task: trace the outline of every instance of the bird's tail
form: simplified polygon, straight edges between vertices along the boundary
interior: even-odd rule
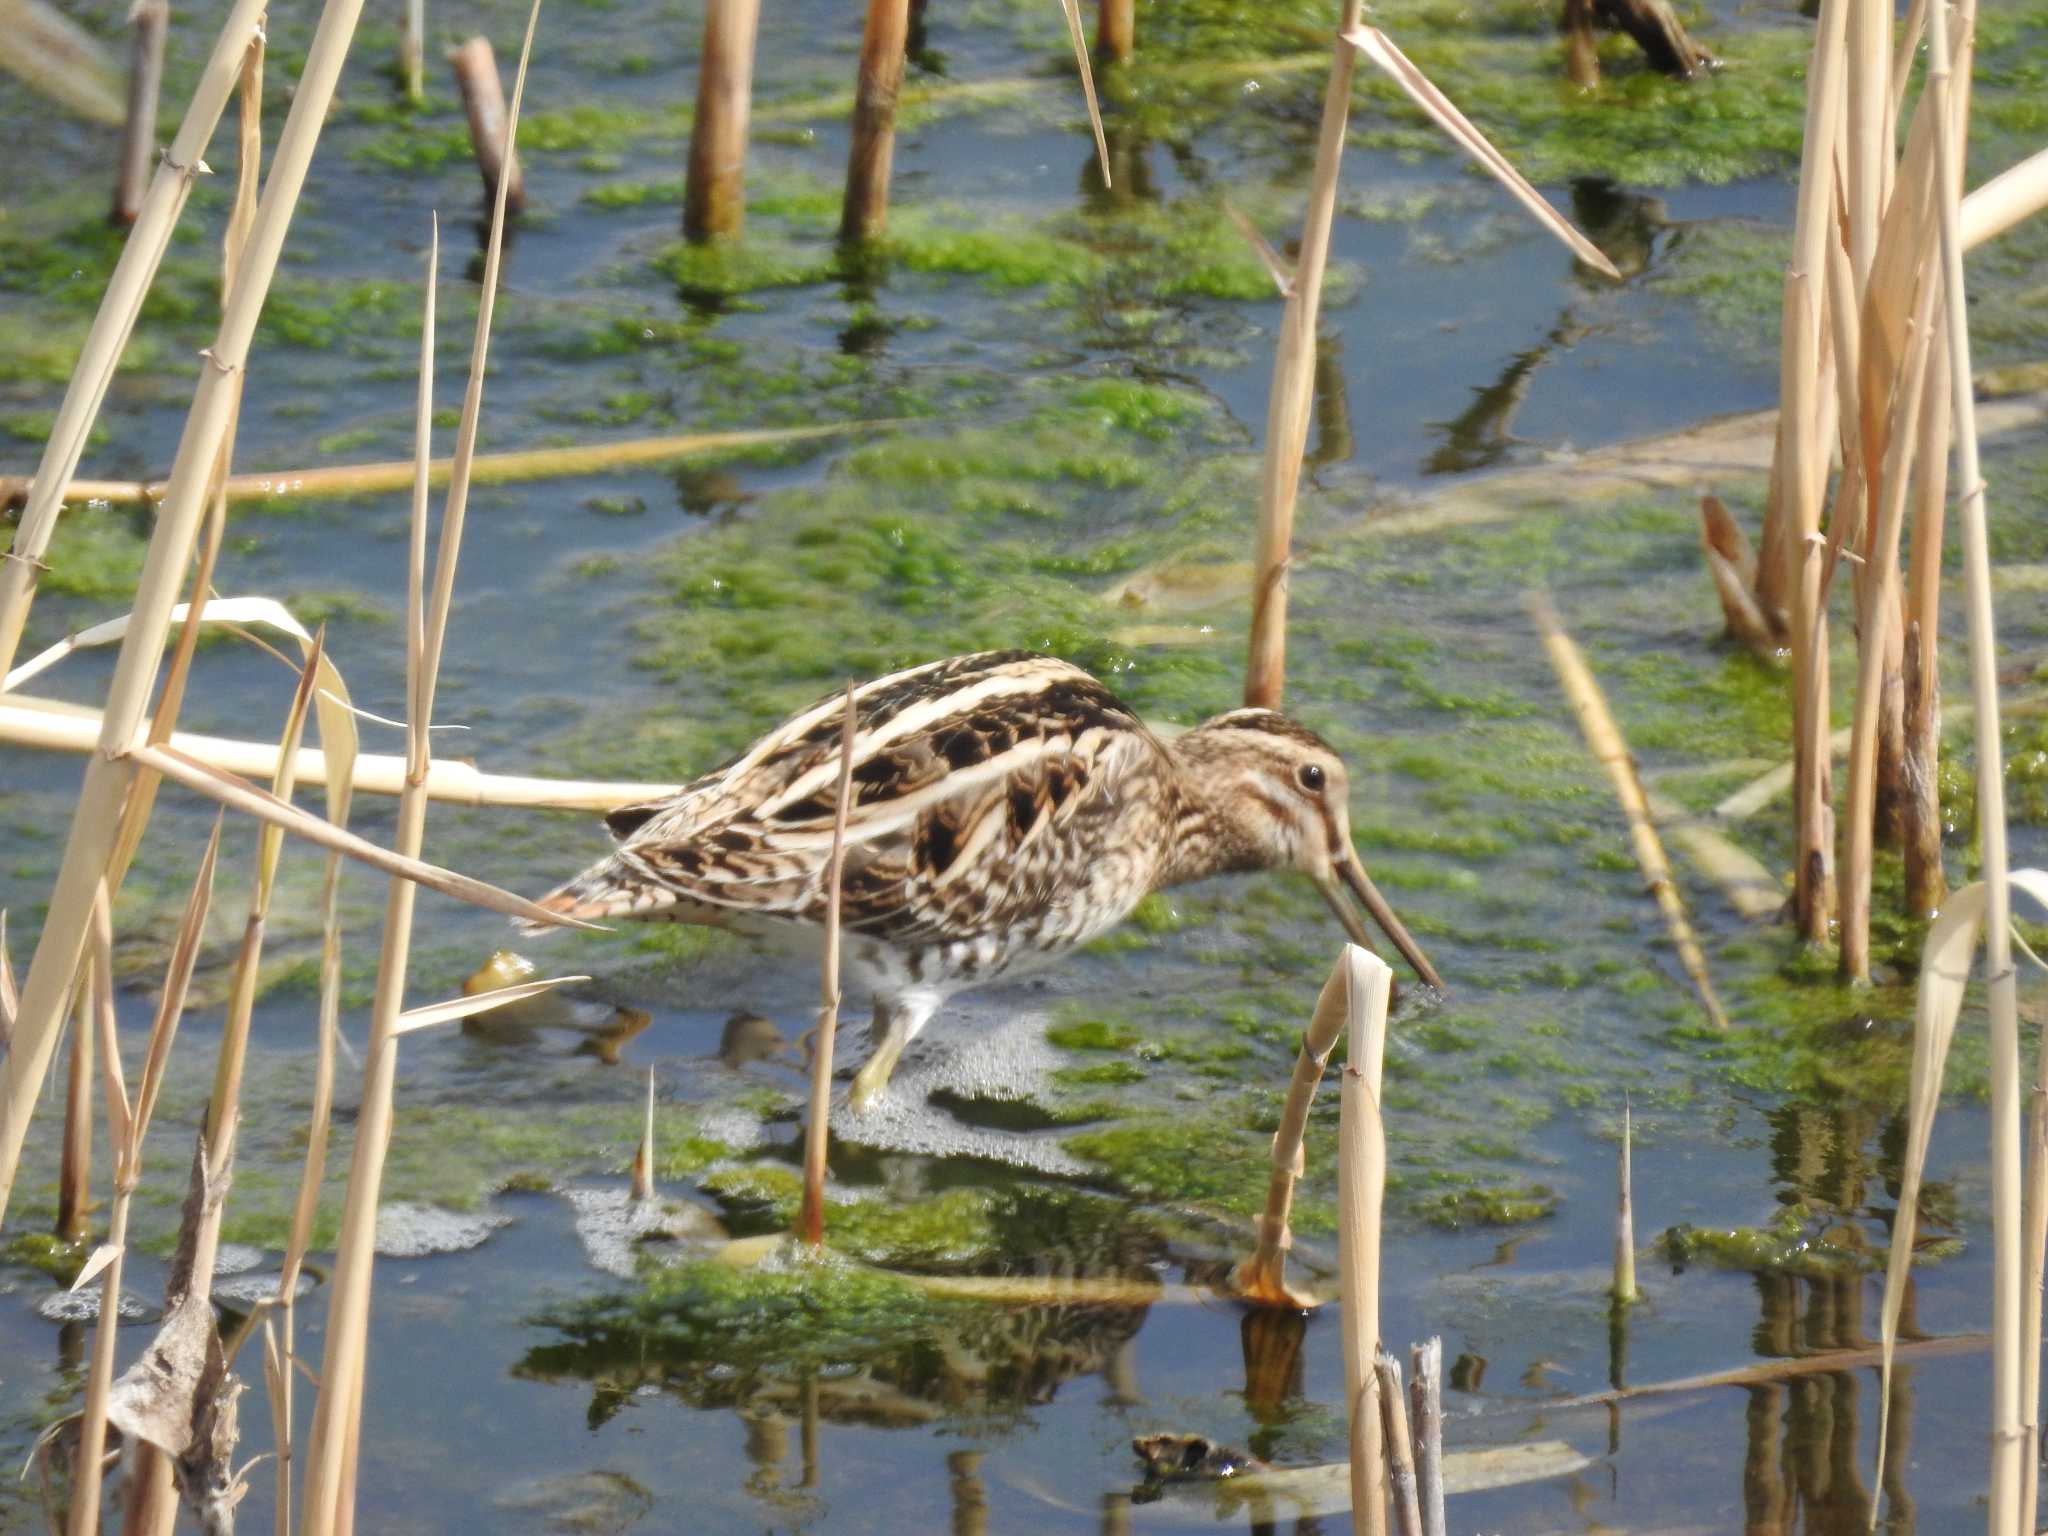
[[[601,921],[608,918],[642,918],[667,916],[682,903],[675,890],[652,878],[637,862],[616,854],[601,860],[536,903],[547,910],[584,921]],[[515,924],[524,934],[535,935],[556,931],[552,926],[516,918]]]

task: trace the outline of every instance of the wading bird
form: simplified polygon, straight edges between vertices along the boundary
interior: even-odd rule
[[[1147,892],[1216,874],[1291,867],[1311,877],[1355,943],[1370,941],[1343,888],[1362,904],[1424,981],[1441,988],[1438,974],[1368,878],[1349,837],[1346,767],[1322,739],[1275,711],[1238,708],[1168,740],[1155,734],[1093,676],[1057,658],[1008,650],[955,657],[889,675],[855,688],[851,783],[842,882],[842,965],[874,994],[873,1051],[851,1087],[852,1106],[863,1111],[886,1084],[902,1052],[952,993],[1056,958],[1119,923]],[[822,940],[847,696],[838,693],[785,721],[732,761],[666,798],[617,808],[606,817],[619,848],[540,903],[575,919],[637,918],[711,925],[755,937]]]

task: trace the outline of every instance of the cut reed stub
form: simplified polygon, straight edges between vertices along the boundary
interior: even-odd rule
[[[155,162],[157,113],[169,15],[167,0],[138,0],[129,16],[134,33],[125,122],[109,222],[126,229],[136,223]]]
[[[738,235],[744,220],[744,178],[751,99],[751,79],[760,0],[709,0],[706,10],[696,103],[688,154],[683,215],[684,237],[694,242]]]
[[[494,51],[488,38],[478,34],[449,52],[449,60],[464,102],[471,141],[488,200],[497,196],[500,180],[505,179],[507,212],[515,215],[524,211],[526,198],[523,171],[506,132],[506,103]]]
[[[864,241],[879,236],[886,222],[895,132],[895,116],[903,78],[909,21],[909,0],[871,0],[866,9],[850,135],[851,140],[840,230],[841,240]]]

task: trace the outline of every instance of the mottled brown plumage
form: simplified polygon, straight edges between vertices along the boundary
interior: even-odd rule
[[[1335,891],[1340,879],[1361,898],[1427,982],[1437,975],[1368,882],[1349,841],[1344,765],[1314,733],[1271,711],[1237,710],[1163,741],[1096,679],[1062,660],[1025,652],[992,652],[954,658],[877,679],[853,691],[856,729],[842,894],[842,961],[876,993],[877,1049],[855,1082],[854,1103],[863,1106],[886,1081],[896,1058],[949,993],[1062,953],[1114,926],[1150,890],[1214,873],[1296,867],[1316,878],[1354,938],[1364,942],[1364,928]],[[738,757],[663,800],[616,809],[606,820],[622,843],[612,855],[543,900],[543,905],[578,918],[636,917],[703,923],[763,937],[816,935],[824,917],[846,695],[834,694],[776,728]]]

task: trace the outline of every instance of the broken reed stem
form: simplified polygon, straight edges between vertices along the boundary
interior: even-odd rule
[[[155,156],[157,115],[169,13],[166,0],[137,0],[129,16],[134,34],[124,129],[109,220],[118,227],[128,228],[137,222]]]
[[[1398,1536],[1422,1536],[1422,1528],[1417,1471],[1399,1364],[1383,1347],[1374,1354],[1388,1467],[1393,1527]]]
[[[1636,1245],[1634,1237],[1632,1199],[1632,1108],[1625,1098],[1623,1129],[1617,1159],[1617,1209],[1613,1253],[1613,1285],[1611,1295],[1617,1306],[1629,1306],[1639,1299],[1635,1266]]]
[[[1425,1344],[1410,1346],[1410,1405],[1423,1536],[1447,1536],[1443,1463],[1441,1385],[1442,1337],[1433,1335]]]
[[[1386,1147],[1379,1105],[1392,970],[1385,963],[1357,945],[1346,945],[1339,960],[1346,979],[1348,1062],[1340,1077],[1340,1102],[1338,1215],[1343,1357],[1355,1536],[1384,1536],[1386,1484],[1374,1357],[1379,1346],[1380,1242],[1386,1168]]]
[[[407,100],[416,107],[425,103],[424,77],[425,31],[424,0],[406,0],[404,21],[399,46],[401,68]]]
[[[1704,954],[1688,918],[1669,863],[1656,832],[1634,761],[1595,681],[1547,595],[1536,591],[1525,602],[1590,751],[1610,780],[1627,819],[1639,867],[1661,911],[1681,963],[1695,987],[1704,1010],[1718,1029],[1727,1029],[1727,1019],[1711,981]]]
[[[264,11],[266,0],[235,0],[175,138],[159,166],[113,272],[50,431],[13,538],[11,559],[0,559],[0,677],[11,670],[55,523],[107,390],[199,168],[199,160],[227,104],[248,45]],[[4,1215],[6,1179],[0,1178],[0,1215]],[[13,1159],[0,1158],[0,1169]]]
[[[887,218],[897,105],[903,80],[909,19],[909,0],[867,0],[850,132],[850,145],[839,235],[841,241],[860,242],[880,236]]]
[[[753,64],[760,0],[708,0],[685,182],[683,232],[693,243],[738,235],[744,221],[744,177]]]
[[[1309,425],[1317,324],[1356,62],[1355,49],[1339,39],[1333,46],[1310,192],[1302,230],[1293,286],[1284,306],[1269,396],[1259,494],[1251,627],[1244,700],[1248,707],[1279,708],[1284,692],[1288,563],[1299,478]],[[1360,24],[1361,0],[1343,0],[1339,33],[1348,32]]]
[[[518,156],[507,145],[505,133],[506,111],[501,79],[492,45],[486,36],[476,35],[450,51],[448,57],[465,109],[472,149],[483,182],[485,199],[495,198],[501,179],[510,182],[505,204],[512,215],[524,212],[526,198],[524,179]]]
[[[94,1031],[89,988],[82,983],[77,989],[73,1011],[57,1208],[54,1235],[66,1243],[82,1243],[88,1234],[92,1146],[93,1044]]]
[[[524,450],[478,455],[470,468],[474,483],[502,483],[591,475],[668,462],[703,454],[802,441],[902,425],[894,419],[709,433],[672,435],[566,447]],[[410,489],[415,466],[408,460],[354,465],[244,473],[230,476],[223,487],[229,502],[292,501],[367,495]],[[169,487],[165,481],[74,480],[65,488],[64,498],[131,505],[161,502]],[[430,463],[430,484],[446,485],[452,461],[441,459]],[[22,489],[21,482],[0,477],[0,506]]]
[[[632,1166],[630,1198],[637,1202],[650,1201],[654,1196],[655,1134],[655,1080],[654,1067],[648,1067],[642,1135],[636,1150]]]
[[[840,927],[845,836],[852,795],[852,773],[857,726],[854,687],[849,683],[844,696],[840,764],[831,850],[825,872],[825,937],[821,971],[821,995],[812,1054],[811,1093],[806,1128],[803,1195],[798,1224],[798,1237],[815,1249],[822,1244],[824,1199],[834,1041],[840,1000]]]
[[[1960,187],[1947,0],[1934,0],[1928,31],[1930,54],[1926,88],[1940,104],[1935,116],[1938,220],[1964,558],[1971,674],[1977,714],[1978,817],[1986,895],[1985,924],[1987,997],[1990,1020],[1994,1350],[1991,1419],[1990,1531],[2002,1535],[2032,1531],[2034,1511],[2020,1507],[2025,1461],[2034,1454],[2022,1411],[2023,1355],[2030,1337],[2038,1354],[2040,1295],[2023,1296],[2020,1064],[1998,706],[1998,684],[1985,499],[1977,442],[1959,211]],[[2048,1200],[2048,1183],[2038,1168],[2029,1200]],[[2048,1056],[2043,1057],[2040,1087],[2048,1088]]]
[[[5,1215],[34,1103],[49,1064],[57,1023],[80,959],[90,904],[112,854],[119,809],[136,771],[125,750],[134,742],[156,673],[172,608],[188,565],[211,468],[217,460],[234,397],[231,382],[245,365],[250,343],[356,23],[362,0],[327,0],[306,56],[222,325],[207,354],[138,585],[131,623],[114,666],[103,717],[100,750],[88,761],[48,912],[25,983],[17,1038],[0,1074],[0,1221]],[[6,628],[19,617],[0,617],[0,655],[10,656],[19,631]],[[239,67],[249,34],[236,34],[226,75]],[[20,562],[2,562],[12,573]]]
[[[1135,40],[1135,0],[1099,0],[1096,53],[1105,63],[1120,64],[1128,62],[1133,55]]]
[[[619,781],[575,781],[487,773],[466,762],[438,758],[431,763],[424,788],[430,800],[459,805],[605,811],[627,803],[673,795],[679,786]],[[0,694],[0,743],[79,753],[95,751],[100,729],[98,712],[78,711],[52,701]],[[198,763],[245,777],[267,778],[278,769],[278,745],[177,732],[164,745]],[[405,789],[405,758],[389,754],[360,754],[344,782],[358,792],[395,796]],[[302,748],[294,760],[299,783],[335,789],[335,777],[319,749]]]
[[[1309,1026],[1303,1035],[1279,1124],[1272,1141],[1269,1186],[1255,1250],[1233,1273],[1232,1286],[1238,1298],[1255,1304],[1298,1307],[1309,1303],[1286,1285],[1286,1255],[1293,1241],[1289,1223],[1294,1190],[1305,1169],[1304,1144],[1308,1119],[1316,1092],[1349,1011],[1350,968],[1342,955],[1323,985]]]

